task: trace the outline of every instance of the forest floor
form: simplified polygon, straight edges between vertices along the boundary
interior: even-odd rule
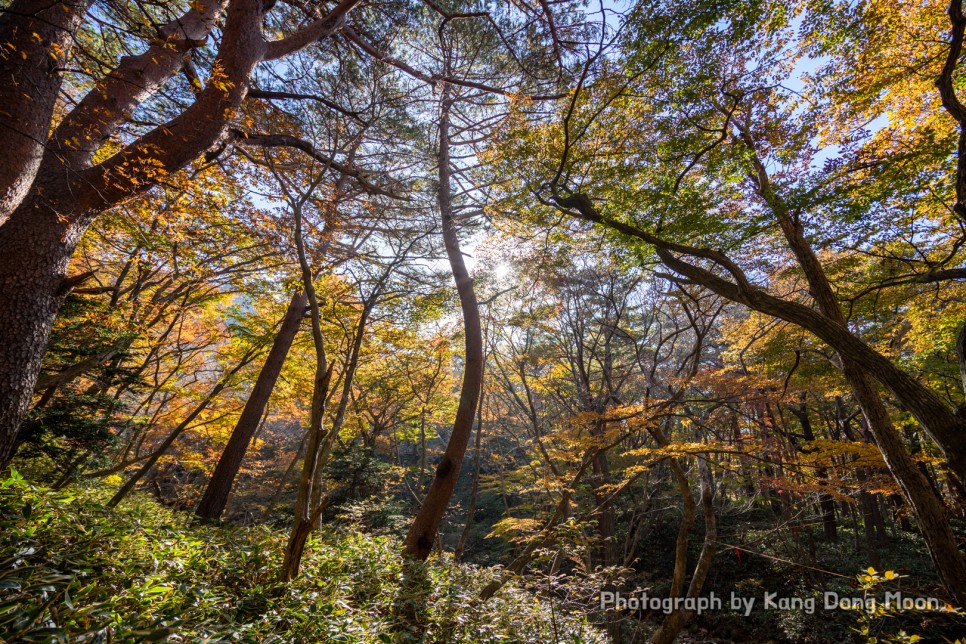
[[[338,530],[325,528],[310,541],[300,577],[287,585],[276,581],[287,534],[264,526],[199,525],[187,513],[170,511],[146,495],[135,494],[114,511],[104,507],[113,490],[101,487],[76,487],[58,492],[35,486],[16,475],[0,483],[0,642],[214,641],[335,642],[602,642],[601,633],[578,616],[567,616],[534,595],[510,583],[484,605],[473,602],[481,588],[496,576],[496,571],[452,562],[451,558],[433,558],[426,565],[404,562],[399,541],[385,537],[362,535],[347,524]]]
[[[262,642],[444,642],[583,643],[607,641],[592,607],[547,600],[547,594],[511,582],[485,604],[476,602],[480,590],[500,573],[498,567],[454,563],[450,555],[433,556],[425,565],[404,561],[398,538],[378,534],[352,517],[326,524],[309,542],[300,577],[288,584],[277,581],[288,532],[268,525],[201,524],[190,513],[165,507],[147,494],[135,493],[114,510],[104,507],[115,488],[99,483],[54,491],[14,474],[0,485],[0,642],[227,641]],[[798,542],[769,536],[767,516],[746,515],[722,520],[723,533],[760,544],[756,551],[720,551],[704,591],[727,599],[730,593],[759,597],[757,608],[746,616],[726,609],[699,615],[677,641],[689,644],[743,642],[954,642],[966,632],[962,616],[911,612],[865,616],[856,611],[822,610],[822,594],[831,589],[846,597],[865,592],[851,567],[864,556],[850,526],[841,526],[837,544],[811,540],[811,550]],[[895,579],[868,592],[900,589],[912,597],[942,593],[918,534],[896,532],[880,555]],[[673,525],[651,534],[635,568],[652,596],[666,596],[667,554],[673,543]],[[769,592],[779,597],[814,598],[818,610],[763,611],[761,598]],[[658,610],[636,615],[625,613],[625,635],[652,631],[663,617]]]

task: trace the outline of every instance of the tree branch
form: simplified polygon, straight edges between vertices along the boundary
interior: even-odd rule
[[[313,22],[295,33],[280,40],[268,42],[263,60],[268,61],[284,57],[303,49],[314,42],[322,40],[333,34],[343,26],[345,18],[363,0],[342,0],[329,14],[322,18]]]
[[[229,132],[230,139],[243,144],[249,144],[267,148],[284,147],[296,149],[345,176],[352,177],[368,194],[375,194],[397,198],[401,198],[399,194],[388,188],[377,186],[366,171],[355,166],[345,164],[321,153],[309,142],[294,136],[282,134],[247,133],[233,127]],[[389,185],[397,183],[387,177]]]

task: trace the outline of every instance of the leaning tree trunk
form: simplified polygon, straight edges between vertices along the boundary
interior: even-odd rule
[[[225,509],[234,482],[250,443],[260,423],[288,353],[301,325],[307,302],[305,292],[301,290],[293,295],[280,328],[276,335],[271,349],[226,446],[217,464],[196,512],[200,518],[212,520],[220,518]]]
[[[904,444],[869,373],[850,357],[840,353],[844,375],[861,409],[889,470],[902,488],[918,521],[922,534],[945,587],[960,605],[966,604],[966,563],[959,552],[957,541],[950,526],[942,499],[934,493]],[[789,211],[785,202],[772,188],[763,164],[754,156],[753,161],[757,173],[760,195],[773,211],[791,249],[794,253],[809,285],[811,293],[821,313],[838,326],[847,327],[847,322],[822,266],[805,235],[801,221]],[[750,135],[744,133],[749,148],[754,149]]]
[[[453,213],[449,142],[449,111],[452,105],[449,85],[444,85],[442,90],[438,156],[439,188],[438,201],[442,222],[442,232],[444,243],[460,301],[465,337],[465,362],[460,397],[451,435],[442,459],[437,467],[433,481],[420,507],[404,542],[404,555],[409,559],[423,561],[429,556],[441,522],[456,484],[469,441],[482,387],[483,371],[483,346],[480,313],[472,281],[466,268],[461,251]]]

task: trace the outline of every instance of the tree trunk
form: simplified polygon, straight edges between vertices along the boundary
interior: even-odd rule
[[[279,478],[278,483],[272,495],[264,508],[261,516],[260,523],[268,523],[271,513],[285,489],[286,485],[300,458],[307,440],[307,434],[303,434],[295,453],[285,470]]]
[[[11,458],[18,428],[29,406],[56,315],[65,295],[64,285],[69,262],[82,231],[79,227],[66,225],[58,220],[56,212],[34,201],[22,205],[0,228],[0,467],[5,466]]]
[[[819,494],[819,504],[822,514],[825,540],[831,543],[837,541],[837,532],[835,506],[831,494],[822,490]],[[804,391],[801,395],[801,404],[797,409],[791,406],[791,411],[799,420],[804,440],[808,442],[814,441],[815,437],[809,416]],[[828,473],[826,468],[820,467],[815,472],[820,484],[824,486],[828,486]]]
[[[147,191],[166,175],[178,172],[217,142],[246,95],[250,76],[257,62],[284,57],[334,33],[359,0],[343,0],[327,15],[283,39],[267,42],[261,31],[265,3],[255,0],[233,0],[228,6],[215,65],[219,71],[182,113],[127,144],[103,162],[94,164],[95,154],[142,103],[182,69],[185,49],[208,36],[227,0],[195,3],[183,16],[160,28],[160,36],[140,55],[123,57],[61,121],[50,137],[53,109],[61,82],[59,73],[88,2],[21,0],[10,5],[0,16],[0,146],[7,156],[0,170],[0,468],[7,466],[17,430],[31,398],[54,319],[65,291],[64,276],[78,239],[97,215]]]
[[[597,560],[596,564],[605,567],[612,565],[616,559],[614,539],[615,533],[615,522],[612,508],[607,504],[601,511],[597,518],[597,530],[600,541],[596,550]],[[602,451],[594,457],[592,465],[592,476],[590,481],[596,504],[601,506],[607,495],[605,491],[609,474],[609,467],[606,452]],[[603,436],[605,423],[598,419],[595,423],[595,436]]]
[[[826,541],[832,543],[837,542],[837,528],[835,506],[834,501],[828,493],[821,492],[819,496],[823,519],[823,530]]]
[[[271,349],[253,387],[250,395],[214,471],[196,512],[198,517],[211,520],[220,518],[225,509],[235,478],[240,468],[246,452],[264,413],[286,358],[302,322],[307,301],[304,291],[300,290],[293,295]]]
[[[307,256],[303,235],[302,208],[321,179],[321,174],[307,193],[297,202],[291,204],[295,221],[294,238],[301,270],[302,284],[307,300],[311,317],[311,327],[316,360],[307,444],[295,510],[295,519],[286,548],[280,576],[283,581],[291,581],[298,575],[305,545],[312,528],[318,508],[312,509],[312,489],[321,449],[325,436],[322,428],[327,397],[334,365],[328,365],[321,323],[320,309],[313,281],[313,272]]]
[[[0,145],[5,155],[0,167],[0,226],[28,194],[41,163],[56,101],[62,84],[62,72],[69,57],[74,40],[73,35],[91,0],[54,2],[48,0],[17,0],[0,13]]]
[[[701,493],[701,503],[705,526],[704,543],[689,584],[687,597],[694,598],[699,596],[706,580],[717,548],[717,524],[713,501],[714,482],[709,467],[699,456],[698,465]],[[671,644],[693,616],[694,611],[684,609],[673,611],[663,622],[660,628],[650,639],[650,644]]]
[[[871,494],[864,490],[859,493],[859,501],[862,514],[866,548],[869,563],[876,568],[881,568],[881,563],[875,531],[874,514],[873,506],[874,500]]]
[[[452,106],[449,85],[444,85],[442,90],[438,156],[439,188],[438,200],[442,222],[442,232],[444,243],[460,301],[465,337],[465,362],[459,402],[450,438],[442,459],[437,467],[433,481],[420,507],[404,542],[404,556],[414,560],[424,560],[429,556],[442,519],[457,481],[470,436],[482,387],[483,369],[483,348],[481,322],[478,305],[471,279],[464,263],[453,214],[449,143],[449,112]]]
[[[474,457],[474,469],[473,480],[467,512],[466,522],[454,550],[454,561],[460,560],[467,544],[473,523],[478,501],[479,486],[482,460],[481,445],[481,440],[483,429],[483,410],[484,400],[481,393],[481,399],[477,411],[477,420],[475,436]]]

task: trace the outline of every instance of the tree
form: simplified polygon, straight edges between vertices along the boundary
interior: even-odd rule
[[[62,69],[72,53],[73,33],[82,22],[90,2],[65,2],[52,7],[35,0],[18,0],[5,9],[0,25],[4,46],[0,77],[17,79],[17,84],[4,83],[6,117],[0,143],[22,152],[2,176],[3,209],[0,213],[0,363],[0,464],[8,463],[18,426],[27,409],[55,317],[71,284],[66,278],[67,267],[81,236],[101,213],[144,192],[184,168],[218,141],[248,92],[251,75],[257,64],[282,58],[336,32],[345,17],[361,0],[348,0],[281,40],[268,41],[262,34],[263,4],[256,0],[199,3],[160,27],[156,38],[141,54],[123,57],[73,108],[54,118],[63,79]],[[191,51],[203,46],[224,10],[225,20],[220,46],[209,71],[209,78],[188,106],[159,126],[124,142],[115,139],[137,109],[185,70]]]

